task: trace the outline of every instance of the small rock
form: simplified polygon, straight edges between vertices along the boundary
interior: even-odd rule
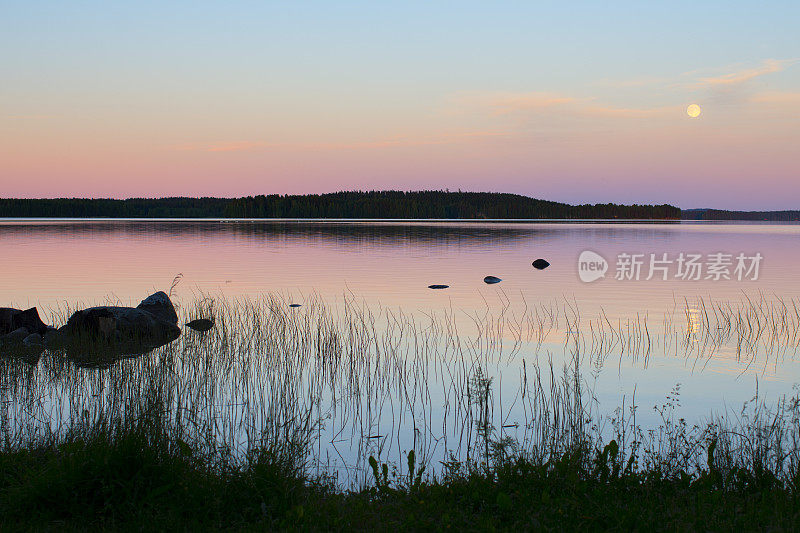
[[[186,323],[186,326],[196,331],[204,332],[209,330],[213,327],[215,323],[213,318],[209,319],[205,318],[199,318]]]
[[[539,258],[534,261],[533,260],[532,266],[538,270],[542,270],[550,266],[550,263],[544,259]]]
[[[450,287],[448,285],[438,284],[434,284],[427,287],[430,289],[446,289]]]
[[[27,328],[21,327],[3,336],[4,344],[10,345],[22,343],[24,339],[30,335],[30,330],[29,332]]]
[[[489,275],[491,276],[486,276],[483,281],[487,284],[494,284],[498,283],[502,281],[503,280],[499,278],[494,276]]]
[[[45,334],[43,339],[44,341],[44,345],[49,349],[54,349],[60,347],[63,343],[63,339],[56,328],[50,328]]]
[[[44,342],[42,336],[37,333],[32,333],[23,339],[22,343],[27,346],[43,346]]]
[[[289,303],[289,307],[294,308],[300,307],[302,304],[295,303],[291,303],[290,305]]]

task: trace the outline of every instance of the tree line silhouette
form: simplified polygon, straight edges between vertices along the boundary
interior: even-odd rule
[[[800,211],[794,210],[772,211],[734,211],[711,209],[692,209],[682,211],[682,218],[686,220],[710,220],[729,221],[733,220],[740,221],[800,221]]]
[[[114,199],[0,199],[0,217],[115,218],[330,218],[405,219],[681,219],[681,209],[670,205],[636,205],[596,204],[573,205],[536,199],[516,194],[436,191],[349,191],[324,194],[300,195],[264,195],[235,198],[134,198],[122,200]]]

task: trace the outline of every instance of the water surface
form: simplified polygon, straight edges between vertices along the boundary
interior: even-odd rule
[[[59,321],[65,305],[111,303],[134,304],[155,290],[168,291],[179,274],[171,295],[184,317],[203,296],[218,300],[253,299],[278,292],[284,301],[305,304],[291,312],[315,314],[306,307],[321,302],[335,312],[348,300],[373,309],[405,314],[422,324],[432,316],[449,316],[465,346],[477,346],[468,355],[492,378],[502,423],[510,427],[523,417],[510,402],[519,391],[521,375],[535,365],[552,364],[558,369],[577,355],[600,409],[610,411],[635,397],[644,424],[659,422],[652,408],[679,386],[684,415],[696,421],[716,410],[735,408],[758,392],[772,399],[791,392],[800,378],[796,357],[800,284],[796,272],[800,257],[800,225],[780,224],[682,223],[383,221],[6,220],[0,223],[0,306],[38,306],[45,320]],[[730,264],[730,279],[709,279],[705,270],[699,280],[676,279],[674,262],[668,266],[668,279],[647,279],[650,254],[674,260],[681,254],[700,254],[706,264],[711,254],[762,256],[756,279],[737,279]],[[447,407],[454,397],[447,390],[448,363],[432,362],[424,386],[445,390],[424,392],[429,427],[446,426]],[[399,408],[368,415],[352,445],[356,450],[376,449],[371,434],[394,423],[392,434],[402,433],[395,415],[410,407],[388,387],[381,400]],[[578,256],[589,249],[610,262],[605,277],[588,284],[578,274]],[[614,279],[620,254],[643,254],[641,279]],[[340,427],[328,440],[341,443],[319,455],[347,462],[352,452],[342,451]],[[335,384],[318,391],[330,405],[342,391]],[[396,437],[397,452],[413,446],[415,436]],[[530,265],[538,257],[552,264],[541,272]],[[503,278],[497,285],[482,283],[487,274]],[[52,398],[71,389],[65,387],[44,392]],[[550,316],[548,330],[536,334],[537,327]],[[429,284],[448,284],[447,290],[428,290]],[[758,333],[745,321],[764,321]],[[389,336],[408,339],[412,333],[394,331]],[[415,375],[428,366],[415,360]],[[418,358],[421,351],[398,350]],[[516,328],[527,330],[521,343]],[[486,344],[491,336],[504,345]],[[467,382],[469,368],[458,379]]]

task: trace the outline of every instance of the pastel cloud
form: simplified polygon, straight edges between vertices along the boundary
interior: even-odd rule
[[[241,141],[237,142],[231,142],[215,143],[208,146],[205,149],[210,152],[231,152],[246,151],[261,148],[266,148],[275,145],[272,143],[259,142],[249,141]]]
[[[775,105],[800,105],[800,92],[787,92],[772,91],[755,94],[750,100],[755,103]]]
[[[523,110],[540,109],[550,108],[567,104],[571,104],[579,101],[579,99],[573,97],[543,92],[528,92],[526,93],[502,93],[484,96],[484,100],[486,105],[495,109],[497,113],[506,113]]]
[[[583,106],[580,111],[584,114],[594,116],[616,117],[625,118],[641,118],[654,117],[673,113],[683,106],[668,106],[648,108],[629,108],[609,106],[593,105]]]
[[[474,93],[458,95],[455,99],[459,105],[488,110],[491,114],[498,115],[556,112],[560,115],[631,118],[651,117],[674,111],[675,107],[664,107],[638,108],[622,107],[600,103],[596,97],[577,97],[569,95],[547,92],[503,92],[499,93],[486,93],[478,94]]]
[[[713,77],[707,77],[699,79],[698,86],[703,87],[728,87],[741,84],[761,76],[782,71],[788,66],[796,62],[796,59],[781,60],[773,59],[765,59],[760,67],[744,69]]]
[[[427,146],[462,143],[484,138],[505,136],[509,134],[501,131],[465,131],[467,132],[444,133],[426,136],[402,137],[401,136],[370,141],[348,142],[278,142],[256,141],[234,141],[184,144],[171,146],[171,150],[186,151],[225,152],[239,152],[272,149],[297,150],[352,150],[410,146]]]

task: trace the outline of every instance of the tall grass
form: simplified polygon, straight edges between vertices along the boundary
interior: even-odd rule
[[[426,314],[367,305],[349,294],[334,304],[310,294],[299,309],[279,294],[236,300],[200,295],[179,308],[183,320],[213,315],[217,324],[209,333],[186,332],[177,340],[148,354],[92,366],[56,351],[46,352],[35,366],[11,357],[0,358],[0,436],[4,453],[94,438],[112,442],[131,434],[156,436],[163,447],[220,469],[238,468],[265,454],[303,476],[325,477],[340,488],[360,488],[372,483],[374,464],[403,465],[411,451],[426,480],[473,471],[488,473],[520,457],[535,465],[554,465],[571,456],[580,470],[595,471],[602,460],[609,475],[710,476],[719,484],[747,482],[745,473],[796,488],[800,462],[798,397],[755,398],[738,411],[723,412],[691,423],[681,418],[679,386],[657,410],[659,424],[643,428],[635,401],[613,411],[598,401],[590,381],[614,363],[647,366],[652,357],[681,357],[701,367],[725,350],[732,351],[743,372],[755,365],[776,365],[797,353],[800,318],[796,301],[761,296],[736,302],[680,301],[656,325],[646,314],[615,320],[603,312],[586,320],[574,302],[518,303],[504,298],[499,306],[468,314],[452,309]],[[63,323],[72,310],[65,307],[52,313]]]

